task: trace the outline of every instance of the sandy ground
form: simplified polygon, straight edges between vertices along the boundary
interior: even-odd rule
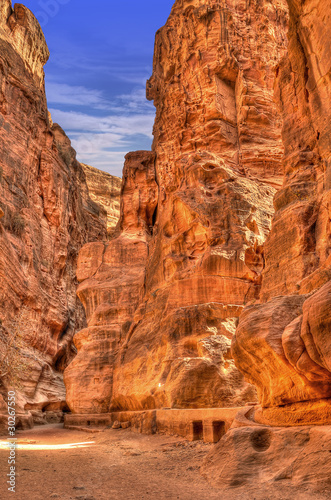
[[[19,500],[46,500],[51,499],[74,500],[178,500],[267,500],[308,499],[312,497],[302,492],[257,492],[252,488],[224,492],[210,486],[198,472],[202,461],[212,445],[196,442],[192,443],[176,437],[168,436],[148,436],[135,433],[129,430],[107,430],[101,433],[88,434],[83,432],[62,429],[62,425],[48,425],[17,433],[18,443],[16,470],[17,474],[16,493],[7,492],[6,477],[8,470],[8,450],[0,449],[0,500],[14,499]],[[58,446],[51,450],[46,446]],[[81,446],[76,443],[86,443]]]

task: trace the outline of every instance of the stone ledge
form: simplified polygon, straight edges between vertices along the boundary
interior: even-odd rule
[[[70,429],[85,430],[90,428],[92,433],[100,427],[106,427],[112,425],[115,421],[122,422],[130,422],[132,431],[147,434],[160,434],[177,435],[185,438],[191,441],[197,440],[201,440],[212,443],[218,442],[221,438],[230,428],[240,408],[212,408],[210,409],[165,409],[155,410],[115,412],[106,414],[87,414],[83,415],[73,414],[69,414],[65,415],[65,420],[64,427]]]

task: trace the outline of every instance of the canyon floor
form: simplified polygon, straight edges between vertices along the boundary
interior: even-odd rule
[[[327,496],[313,496],[307,491],[285,490],[279,487],[257,492],[253,487],[246,487],[223,491],[211,487],[199,473],[201,462],[212,446],[201,442],[189,442],[173,436],[148,436],[135,433],[129,430],[106,430],[100,433],[88,434],[84,432],[63,429],[62,425],[39,426],[29,431],[21,431],[17,433],[18,443],[16,470],[17,474],[16,493],[6,492],[5,477],[7,470],[8,451],[0,448],[0,483],[1,499],[14,498],[18,500],[46,500],[51,499],[74,500],[157,500],[193,500],[236,500],[240,499],[261,500],[283,500],[292,498],[303,500],[314,498],[327,498]]]

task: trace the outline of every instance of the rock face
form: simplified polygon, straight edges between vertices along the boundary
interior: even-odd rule
[[[82,164],[83,169],[85,173],[90,197],[91,199],[102,206],[107,211],[107,230],[108,236],[112,235],[116,227],[120,216],[120,198],[122,179],[111,175],[106,172],[98,170],[98,169],[88,165]]]
[[[123,175],[123,182],[121,202],[121,217],[117,235],[108,243],[92,243],[84,246],[79,255],[77,274],[78,280],[82,282],[78,289],[78,295],[85,308],[89,327],[75,335],[74,341],[78,351],[77,356],[65,371],[64,377],[70,409],[76,413],[107,413],[109,409],[113,393],[113,379],[114,363],[121,344],[126,337],[134,314],[139,304],[143,300],[146,263],[148,256],[149,227],[152,223],[153,216],[157,203],[157,188],[154,165],[155,157],[154,153],[141,151],[127,155]]]
[[[40,26],[30,11],[19,3],[12,9],[10,0],[1,1],[0,14],[0,191],[1,216],[0,233],[0,330],[1,388],[4,394],[9,383],[18,387],[17,400],[18,410],[59,410],[65,405],[65,390],[61,373],[74,355],[72,340],[74,333],[85,326],[84,311],[76,297],[76,266],[78,251],[86,242],[106,238],[105,211],[90,199],[83,169],[77,161],[69,140],[59,126],[52,123],[48,114],[45,95],[43,66],[47,61],[49,53]]]
[[[270,228],[273,209],[272,199],[282,179],[281,119],[273,100],[275,69],[286,50],[287,8],[285,2],[252,1],[248,10],[246,1],[181,1],[177,0],[165,27],[157,32],[153,74],[147,85],[147,97],[154,100],[157,112],[154,130],[153,153],[141,152],[129,155],[125,166],[122,192],[120,233],[106,246],[97,243],[84,247],[79,256],[78,277],[82,282],[78,291],[88,316],[88,329],[75,336],[79,355],[65,372],[68,404],[73,412],[86,413],[166,407],[181,408],[236,406],[256,397],[253,388],[246,384],[234,364],[230,351],[231,340],[244,305],[259,296],[261,275],[264,266],[263,245]]]
[[[328,34],[331,27],[331,2],[314,0],[300,1],[289,0],[290,14],[289,45],[288,54],[279,65],[276,92],[283,116],[284,167],[285,175],[283,187],[276,195],[274,203],[276,210],[271,232],[266,241],[265,250],[266,267],[263,276],[260,303],[247,308],[241,317],[233,346],[233,353],[238,367],[258,389],[261,407],[256,413],[255,420],[274,425],[295,425],[331,423],[331,226],[331,113],[329,104],[331,91],[330,75],[331,63],[331,48]]]
[[[230,498],[255,498],[259,499],[274,498],[278,499],[287,498],[293,498],[307,500],[311,498],[324,500],[330,496],[330,478],[331,466],[330,462],[331,432],[331,426],[318,426],[312,427],[306,426],[289,428],[254,425],[250,421],[247,426],[231,429],[211,451],[202,465],[201,472],[214,485],[222,488],[225,498],[228,491]],[[238,496],[232,496],[236,492]]]

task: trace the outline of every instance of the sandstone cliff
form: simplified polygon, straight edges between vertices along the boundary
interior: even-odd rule
[[[246,384],[234,364],[230,351],[231,340],[244,305],[259,297],[261,275],[264,265],[264,245],[274,211],[272,199],[282,180],[281,118],[273,100],[275,69],[286,50],[287,10],[285,2],[251,1],[248,9],[246,1],[188,1],[177,0],[166,25],[156,35],[153,75],[147,85],[147,97],[154,100],[157,112],[154,130],[153,153],[141,152],[129,155],[124,170],[119,233],[108,245],[92,244],[84,247],[79,256],[78,277],[82,282],[78,291],[88,316],[88,328],[76,336],[78,356],[65,372],[68,403],[72,411],[80,413],[106,412],[110,409],[136,409],[160,407],[180,408],[234,406],[255,398],[254,389]]]
[[[0,17],[0,201],[2,218],[0,222],[0,319],[1,391],[5,394],[8,383],[18,387],[17,402],[19,410],[59,410],[66,404],[62,372],[74,355],[72,340],[74,333],[85,325],[84,310],[76,298],[76,265],[78,252],[85,242],[106,238],[105,211],[90,199],[83,169],[77,161],[69,140],[59,126],[52,123],[48,115],[44,85],[43,67],[49,55],[41,28],[30,11],[19,3],[12,9],[10,0],[1,1]]]
[[[107,211],[107,230],[108,236],[112,235],[118,222],[120,214],[120,198],[122,179],[111,175],[94,167],[85,164],[81,164],[85,173],[90,197],[92,200],[102,206]]]
[[[262,422],[290,425],[331,422],[331,360],[330,355],[331,301],[331,225],[331,116],[329,103],[331,90],[330,79],[331,57],[330,44],[326,42],[331,26],[331,1],[289,1],[291,20],[290,24],[288,56],[281,61],[278,71],[276,96],[283,114],[284,170],[284,183],[274,200],[276,212],[271,231],[265,246],[266,267],[263,276],[260,304],[247,308],[242,315],[233,348],[237,365],[258,388],[262,409],[257,417]]]
[[[233,342],[232,350],[237,366],[258,389],[260,406],[247,408],[237,418],[232,430],[224,437],[205,462],[203,472],[209,480],[223,487],[244,486],[252,482],[256,489],[274,487],[270,497],[281,487],[296,488],[288,490],[288,498],[300,498],[301,487],[310,488],[310,498],[330,498],[330,475],[331,373],[330,333],[331,329],[331,120],[330,104],[331,82],[331,47],[330,43],[331,15],[331,0],[288,0],[290,19],[288,54],[282,60],[277,70],[276,96],[283,116],[284,170],[284,182],[274,201],[276,211],[271,230],[265,245],[266,266],[262,276],[261,301],[244,309]]]
[[[75,335],[74,341],[78,351],[77,356],[65,371],[65,378],[67,397],[72,411],[80,413],[101,413],[109,411],[113,390],[113,368],[119,347],[125,338],[131,324],[133,316],[144,295],[144,285],[148,252],[149,228],[152,224],[153,214],[157,204],[157,187],[154,168],[155,156],[150,152],[141,151],[127,155],[123,175],[123,183],[121,201],[121,215],[118,232],[109,243],[92,243],[84,246],[79,255],[77,273],[78,280],[82,282],[78,289],[78,296],[84,305],[89,327]]]

